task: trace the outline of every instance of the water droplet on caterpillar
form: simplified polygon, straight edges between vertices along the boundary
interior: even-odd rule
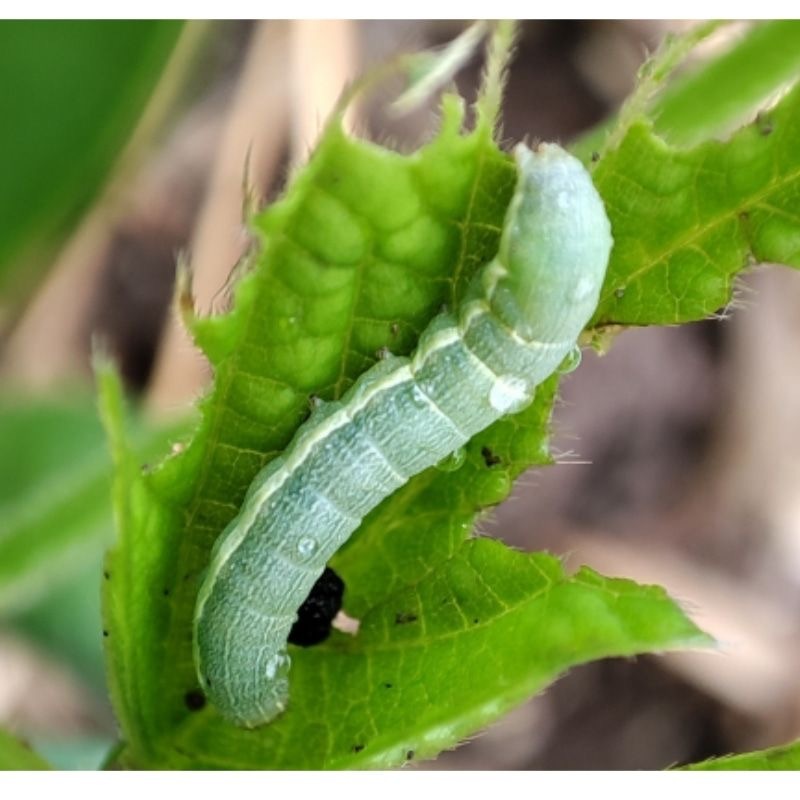
[[[497,377],[489,393],[489,402],[493,409],[501,414],[514,413],[527,405],[531,399],[526,382],[520,378],[510,375]]]
[[[565,357],[559,368],[559,373],[566,374],[573,372],[580,365],[582,358],[582,352],[580,346],[576,344]]]
[[[297,552],[300,557],[304,558],[308,558],[314,554],[318,548],[319,544],[313,537],[302,537],[297,544]]]
[[[614,290],[614,295],[617,299],[621,299],[624,297],[626,289],[625,287],[619,287]]]
[[[464,463],[466,459],[466,452],[465,448],[461,447],[451,453],[435,465],[438,470],[445,472],[451,472],[460,468]]]
[[[274,680],[279,671],[288,667],[290,660],[289,656],[283,653],[279,653],[269,658],[264,668],[267,680]]]
[[[579,303],[586,299],[592,292],[596,286],[595,282],[586,276],[585,276],[580,278],[573,288],[570,294],[570,300],[574,303]]]

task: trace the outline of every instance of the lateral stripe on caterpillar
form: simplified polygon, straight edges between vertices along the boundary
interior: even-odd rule
[[[441,314],[430,323],[411,358],[388,357],[363,374],[339,402],[323,404],[300,429],[288,448],[255,477],[239,513],[218,539],[196,604],[194,645],[196,666],[203,689],[222,714],[236,724],[252,727],[268,722],[284,710],[289,694],[287,638],[299,608],[330,558],[355,531],[365,515],[412,476],[442,460],[500,417],[520,410],[531,401],[536,386],[549,376],[569,353],[596,306],[612,244],[610,226],[601,200],[581,163],[555,145],[540,145],[534,153],[521,144],[515,151],[519,180],[506,216],[498,255],[479,272],[458,314]]]

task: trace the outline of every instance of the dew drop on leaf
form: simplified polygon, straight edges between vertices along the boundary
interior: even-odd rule
[[[436,464],[437,469],[444,472],[451,472],[460,468],[464,463],[466,459],[466,449],[462,447],[457,449]]]
[[[582,358],[582,352],[580,346],[576,344],[565,357],[559,368],[559,372],[563,374],[567,374],[572,372],[577,369],[581,362]]]

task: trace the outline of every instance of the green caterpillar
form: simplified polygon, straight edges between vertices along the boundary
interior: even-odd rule
[[[421,335],[416,352],[409,358],[389,356],[364,374],[339,402],[323,404],[302,426],[283,455],[271,462],[253,481],[239,513],[217,540],[196,604],[194,637],[195,659],[201,686],[220,713],[236,724],[251,728],[269,722],[286,708],[289,696],[287,637],[301,605],[329,559],[356,530],[367,513],[412,476],[437,463],[502,416],[522,410],[532,399],[535,389],[569,354],[595,309],[612,245],[610,226],[601,200],[582,164],[555,144],[540,144],[533,152],[522,144],[516,148],[517,186],[506,215],[498,255],[480,271],[458,312],[438,315]]]

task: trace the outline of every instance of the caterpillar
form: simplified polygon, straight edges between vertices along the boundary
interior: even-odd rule
[[[439,314],[424,331],[411,358],[388,356],[362,375],[340,401],[322,404],[299,429],[287,449],[256,476],[237,515],[217,540],[196,602],[194,622],[194,656],[201,687],[221,714],[236,725],[254,728],[275,718],[288,705],[290,660],[286,641],[303,601],[331,558],[375,506],[419,472],[441,461],[499,418],[521,410],[532,400],[535,387],[558,368],[596,308],[612,244],[610,225],[602,202],[583,164],[555,144],[540,144],[533,151],[521,144],[516,147],[517,183],[505,217],[497,256],[478,272],[457,312]]]

